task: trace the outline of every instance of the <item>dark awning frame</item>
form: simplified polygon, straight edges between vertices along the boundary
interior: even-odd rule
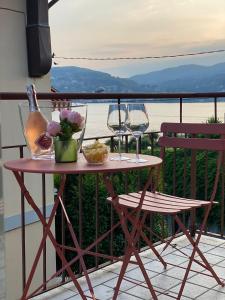
[[[60,0],[27,0],[27,24],[26,29],[27,43],[28,65],[28,72],[30,77],[41,77],[47,74],[51,68],[52,62],[51,40],[50,33],[49,21],[48,10]]]
[[[48,5],[48,9],[49,9],[59,1],[60,0],[52,0],[50,1],[49,1]]]
[[[29,77],[41,77],[47,74],[51,68],[52,62],[51,39],[50,35],[49,18],[48,12],[49,6],[48,0],[27,0],[27,23],[26,28],[28,63],[28,69]]]

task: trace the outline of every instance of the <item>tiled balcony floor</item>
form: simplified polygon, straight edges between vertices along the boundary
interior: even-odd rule
[[[157,290],[158,300],[176,299],[177,294],[184,272],[179,266],[186,266],[188,260],[182,254],[171,247],[168,248],[163,255],[166,261],[176,265],[176,267],[168,265],[167,271],[163,269],[162,265],[158,262],[150,251],[146,251],[141,254],[144,263],[153,285]],[[213,278],[196,273],[192,271],[189,276],[183,295],[182,299],[215,300],[225,300],[225,288],[220,287]],[[129,267],[126,273],[126,278],[130,281],[124,280],[121,287],[121,291],[118,300],[130,300],[139,299],[146,300],[151,299],[148,289],[144,287],[146,285],[140,270],[137,266],[132,264]],[[108,300],[112,299],[113,291],[120,269],[121,263],[117,263],[90,274],[96,297],[101,300]],[[225,278],[225,240],[203,236],[200,246],[211,264],[214,265],[214,269],[221,278]],[[72,283],[68,284],[37,297],[32,298],[36,300],[77,300],[81,299]],[[190,253],[191,247],[183,236],[174,240],[177,246],[187,253]],[[192,270],[199,271],[210,274],[197,264],[193,262]],[[89,295],[85,280],[82,277],[79,281],[83,289],[86,290],[86,295]],[[157,247],[159,253],[162,246]],[[137,283],[142,284],[141,287]]]

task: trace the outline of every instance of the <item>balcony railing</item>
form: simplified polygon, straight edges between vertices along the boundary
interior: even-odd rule
[[[188,99],[193,101],[197,101],[200,99],[206,99],[209,101],[214,102],[214,109],[213,114],[216,120],[217,119],[218,113],[218,102],[223,98],[225,98],[225,92],[210,92],[206,93],[38,93],[37,95],[38,99],[43,100],[51,99],[54,100],[61,100],[70,99],[82,101],[89,100],[97,100],[101,102],[103,100],[111,100],[119,102],[122,101],[143,100],[152,101],[159,100],[157,101],[165,100],[172,101],[177,100],[179,103],[179,121],[182,122],[183,114],[183,105],[184,101]],[[26,93],[8,92],[0,92],[0,100],[17,100],[26,99],[27,97]]]
[[[46,100],[52,99],[54,101],[68,99],[78,99],[81,101],[89,99],[107,100],[113,100],[119,102],[137,100],[136,101],[145,99],[150,101],[155,99],[170,100],[178,99],[179,109],[179,122],[183,121],[183,103],[185,99],[208,99],[214,102],[214,108],[212,112],[216,121],[218,116],[218,102],[221,98],[225,98],[225,93],[192,93],[166,94],[126,94],[122,93],[118,94],[70,93],[37,93],[38,99]],[[79,244],[82,245],[86,242],[84,239],[85,235],[84,220],[85,212],[83,208],[84,179],[85,175],[79,175],[76,180],[78,187],[78,202],[77,211]],[[224,171],[221,177],[220,199],[219,208],[217,212],[218,222],[217,227],[211,225],[204,233],[212,236],[224,238],[224,202],[225,198],[224,185]],[[25,214],[25,205],[24,198],[21,194],[21,235],[22,257],[22,270],[23,286],[25,285],[26,279],[26,237]],[[99,236],[100,230],[100,179],[98,175],[95,175],[95,200],[92,209],[95,215],[93,227],[95,231],[95,238]],[[143,135],[147,138],[149,145],[149,149],[144,149],[142,140],[140,144],[140,151],[144,151],[152,155],[159,155],[159,150],[157,144],[157,135],[161,132],[147,132]],[[176,229],[173,223],[170,219],[160,219],[158,221],[165,237],[175,233]],[[172,158],[171,189],[172,194],[176,194],[177,177],[175,175],[176,170],[177,156],[175,151]],[[204,168],[204,198],[207,199],[208,193],[208,188],[209,184],[207,175],[210,171],[208,167],[209,158],[206,152]],[[26,99],[26,93],[0,93],[0,100],[10,100]],[[116,140],[114,135],[105,135],[83,139],[86,140],[103,139],[108,140],[112,153],[115,149]],[[95,258],[90,264],[90,271],[94,271],[104,266],[113,262],[109,261],[102,263],[99,258]],[[18,149],[18,157],[22,158],[24,155],[24,149],[27,145],[3,145],[3,151],[14,148]],[[111,233],[108,243],[108,254],[111,256],[118,254],[114,242],[114,235]],[[45,215],[46,210],[46,188],[45,175],[42,175],[42,208]],[[60,221],[60,212],[58,212],[58,222],[61,224],[60,235],[61,244],[66,245],[65,229],[63,217]],[[129,152],[133,150],[130,147],[130,135],[126,133],[123,137],[124,143],[124,152]],[[186,180],[187,174],[185,166],[182,183],[182,195],[188,195]],[[43,254],[43,282],[46,281],[46,248]],[[135,189],[138,190],[141,188],[143,175],[138,172]],[[115,216],[112,207],[109,213],[109,221],[108,225],[112,227],[115,221]],[[124,188],[124,192],[129,191],[129,184],[126,174],[121,184]],[[65,273],[61,275],[60,282],[56,285],[64,284],[68,279]],[[154,227],[154,220],[151,215],[148,220],[148,224]],[[81,268],[77,267],[76,271],[77,275],[81,277]],[[196,181],[188,188],[196,190]],[[187,216],[183,214],[183,220],[187,220]],[[45,285],[42,292],[48,290]],[[186,156],[184,163],[188,160]],[[158,244],[161,240],[158,238]],[[142,246],[140,243],[140,251]]]

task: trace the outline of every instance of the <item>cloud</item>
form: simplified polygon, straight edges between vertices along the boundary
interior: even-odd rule
[[[225,47],[224,42],[224,36],[225,20],[224,16],[225,6],[225,0],[172,0],[168,1],[162,0],[89,0],[68,0],[64,1],[59,1],[50,11],[50,20],[52,39],[52,47],[54,52],[60,56],[71,56],[106,57],[163,55],[186,52],[208,50]],[[81,66],[103,69],[113,69],[116,73],[116,68],[131,70],[132,66],[145,69],[145,64],[141,62],[88,62],[78,61]],[[69,61],[65,62],[61,61],[61,63],[72,64],[76,64],[76,61]],[[154,62],[154,67],[165,63],[165,59],[162,63]]]

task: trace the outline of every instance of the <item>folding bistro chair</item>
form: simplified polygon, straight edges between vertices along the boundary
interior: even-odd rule
[[[196,200],[194,196],[192,199],[178,197],[161,193],[157,191],[157,183],[153,187],[151,175],[142,191],[137,193],[132,193],[117,196],[112,190],[110,201],[114,201],[114,206],[119,214],[124,233],[128,244],[114,294],[114,300],[116,299],[128,265],[132,255],[135,255],[138,264],[143,274],[153,299],[157,299],[156,291],[153,287],[150,280],[146,275],[143,264],[138,253],[137,244],[140,237],[144,240],[166,269],[166,263],[145,234],[143,229],[147,229],[144,222],[148,213],[166,215],[172,216],[177,225],[178,231],[182,231],[190,243],[193,247],[185,273],[176,299],[180,299],[193,262],[196,262],[210,272],[212,277],[223,287],[224,284],[215,272],[202,252],[199,248],[199,244],[201,236],[206,227],[207,220],[215,198],[222,167],[224,163],[225,141],[225,124],[203,124],[181,123],[163,123],[161,126],[161,131],[164,135],[158,140],[161,147],[161,158],[164,159],[165,155],[165,148],[170,148],[191,149],[191,177],[192,184],[196,179],[196,150],[213,151],[218,153],[215,179],[212,192],[208,201]],[[195,238],[190,230],[186,228],[184,222],[181,220],[180,213],[185,212],[190,212],[192,217],[192,227],[194,226],[195,212],[197,208],[204,208],[203,221],[198,230]],[[166,243],[164,250],[169,246],[176,235],[174,234]],[[129,220],[132,225],[132,229],[129,233],[125,220]],[[157,181],[159,184],[160,170],[157,171]],[[200,257],[201,261],[195,259],[196,254]],[[195,188],[191,195],[196,195]],[[221,137],[215,139],[215,135]],[[148,190],[151,184],[151,191]]]

